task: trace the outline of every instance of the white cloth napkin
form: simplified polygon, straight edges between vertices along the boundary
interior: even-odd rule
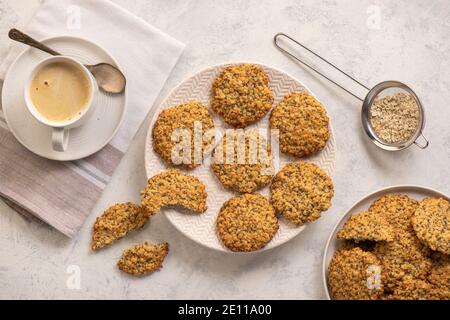
[[[120,129],[109,145],[97,154],[82,161],[61,164],[34,156],[15,141],[7,130],[0,110],[0,150],[0,195],[16,208],[30,212],[69,236],[74,236],[79,229],[95,203],[153,104],[184,49],[184,45],[109,1],[105,0],[47,0],[37,11],[25,30],[36,39],[52,36],[65,35],[81,36],[99,44],[108,50],[116,59],[121,66],[127,78],[128,102],[128,110]],[[26,48],[20,44],[14,44],[0,68],[0,79],[4,79],[7,69],[19,52]],[[56,194],[43,194],[43,186],[51,190],[56,190]],[[85,204],[76,203],[80,196],[86,200]],[[70,178],[72,183],[64,183]]]

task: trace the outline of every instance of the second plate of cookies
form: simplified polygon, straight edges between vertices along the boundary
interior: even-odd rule
[[[336,225],[326,245],[323,262],[323,282],[328,299],[347,300],[379,300],[418,299],[422,300],[439,299],[449,300],[450,296],[448,277],[444,276],[449,265],[450,239],[447,222],[450,205],[448,196],[438,191],[422,186],[406,185],[385,188],[370,194],[355,203]]]
[[[208,208],[202,213],[195,213],[177,206],[165,207],[163,211],[170,222],[187,237],[206,247],[225,252],[254,252],[274,248],[290,240],[303,231],[306,226],[322,216],[326,219],[326,211],[330,208],[334,191],[332,180],[335,166],[336,142],[326,108],[305,85],[283,71],[258,63],[229,63],[208,68],[188,78],[175,88],[156,110],[151,121],[146,143],[145,158],[146,174],[150,178],[174,168],[179,170],[184,174],[193,176],[203,183],[207,194],[206,203]],[[173,190],[179,190],[184,188],[168,186],[163,192],[166,196]],[[255,159],[251,156],[253,148],[251,142],[257,146]],[[190,197],[188,192],[177,197]],[[262,152],[269,156],[261,157]]]

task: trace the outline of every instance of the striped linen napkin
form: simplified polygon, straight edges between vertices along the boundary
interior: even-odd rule
[[[128,110],[120,129],[109,145],[97,153],[85,159],[71,162],[58,162],[45,159],[35,155],[23,147],[13,136],[9,130],[3,114],[0,109],[0,196],[7,204],[20,213],[31,213],[69,237],[74,237],[97,201],[163,86],[182,53],[184,45],[109,1],[105,0],[48,0],[39,7],[25,31],[37,39],[51,36],[64,35],[72,35],[87,38],[106,48],[118,61],[127,77],[128,83]],[[26,47],[20,44],[14,44],[0,67],[0,79],[4,79],[7,70],[13,60]],[[78,11],[82,21],[81,27],[75,29],[68,21],[68,15],[73,13],[74,8]]]

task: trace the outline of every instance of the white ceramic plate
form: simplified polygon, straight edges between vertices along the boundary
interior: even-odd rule
[[[237,195],[237,193],[224,189],[208,165],[204,164],[189,172],[205,183],[208,194],[207,202],[209,211],[200,215],[194,215],[172,209],[164,210],[168,219],[177,229],[189,238],[206,247],[226,252],[232,252],[222,245],[215,231],[216,217],[223,203],[229,199]],[[145,161],[147,176],[151,177],[167,169],[166,165],[154,151],[152,144],[152,128],[161,110],[165,108],[183,103],[190,100],[197,100],[209,107],[212,82],[224,67],[231,64],[226,64],[212,67],[198,73],[184,81],[167,97],[155,112],[147,136]],[[283,72],[271,67],[260,64],[268,75],[270,80],[270,86],[275,96],[275,103],[279,102],[283,97],[295,90],[309,90],[297,80]],[[313,162],[321,166],[330,176],[334,174],[336,146],[334,136],[332,133],[325,149],[315,156],[304,160]],[[263,250],[276,247],[288,241],[300,233],[306,226],[296,227],[281,220],[279,231],[272,240]],[[226,128],[220,117],[212,112],[219,135],[223,133]],[[299,160],[282,154],[280,158],[280,167],[289,162]],[[269,114],[264,119],[252,127],[260,128],[267,130]],[[258,192],[267,196],[269,192],[269,186]],[[322,219],[326,219],[325,212]]]
[[[449,199],[449,197],[438,191],[426,187],[410,185],[405,185],[403,186],[393,186],[376,191],[366,196],[354,204],[346,213],[336,225],[326,245],[323,261],[322,274],[323,282],[327,297],[330,301],[331,297],[327,283],[328,271],[327,273],[328,267],[336,251],[341,248],[342,243],[343,242],[337,239],[337,233],[344,225],[351,215],[356,214],[364,210],[367,210],[372,203],[383,195],[392,194],[404,194],[415,200],[420,201],[426,197],[441,197]]]
[[[41,61],[49,55],[36,49],[30,48],[19,55],[12,64],[5,79],[2,92],[2,105],[5,118],[11,131],[20,143],[34,153],[49,159],[61,161],[69,161],[84,158],[95,153],[104,147],[113,137],[120,126],[126,110],[127,93],[120,95],[110,95],[99,91],[94,101],[97,106],[96,111],[87,123],[81,127],[70,130],[69,148],[64,152],[57,152],[52,149],[51,136],[51,129],[40,123],[30,114],[26,107],[24,99],[24,87],[32,69]],[[107,51],[96,44],[81,38],[65,36],[47,38],[42,42],[50,47],[85,64],[95,64],[101,62],[106,62],[118,66],[117,62]]]

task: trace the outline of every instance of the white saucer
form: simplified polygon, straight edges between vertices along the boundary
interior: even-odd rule
[[[110,95],[99,91],[93,103],[97,104],[96,111],[86,124],[78,128],[70,130],[69,148],[64,152],[57,152],[52,149],[51,136],[51,129],[38,122],[29,112],[26,107],[23,94],[26,81],[33,67],[49,55],[33,48],[29,48],[19,55],[11,66],[4,81],[2,93],[2,105],[5,118],[11,131],[20,143],[35,154],[49,159],[61,161],[71,161],[87,157],[97,152],[109,143],[119,128],[125,114],[126,109],[127,93],[120,95]],[[87,40],[76,37],[63,36],[48,38],[41,41],[50,47],[85,64],[95,64],[101,62],[107,62],[119,67],[114,58],[102,47]]]

